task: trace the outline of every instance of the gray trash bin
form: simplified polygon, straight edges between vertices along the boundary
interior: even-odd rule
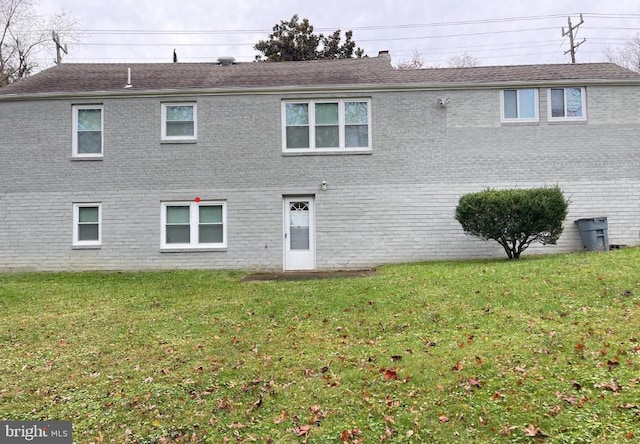
[[[607,217],[597,217],[595,218],[582,218],[575,221],[578,226],[582,243],[585,249],[589,251],[609,251],[608,226]]]

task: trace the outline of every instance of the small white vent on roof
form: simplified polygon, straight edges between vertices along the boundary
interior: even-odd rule
[[[131,78],[131,68],[129,67],[127,71],[127,83],[124,88],[130,88],[132,87]]]
[[[225,66],[230,66],[234,64],[235,60],[235,58],[233,57],[219,57],[218,60],[217,60],[220,65]]]

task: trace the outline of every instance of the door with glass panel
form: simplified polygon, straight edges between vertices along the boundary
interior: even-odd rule
[[[310,270],[315,269],[315,221],[314,202],[313,197],[286,197],[284,200],[284,270]]]

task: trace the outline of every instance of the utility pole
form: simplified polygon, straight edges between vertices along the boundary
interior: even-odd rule
[[[562,37],[569,36],[570,45],[570,49],[564,52],[565,55],[569,53],[571,54],[572,65],[576,63],[575,56],[576,51],[579,46],[587,40],[583,38],[581,42],[575,43],[575,39],[579,26],[584,23],[583,16],[581,12],[580,17],[580,22],[574,26],[572,26],[571,17],[568,17],[568,28],[566,32],[563,26],[562,31]]]
[[[55,62],[57,66],[58,65],[62,63],[62,56],[61,52],[64,52],[64,54],[67,54],[67,45],[62,46],[59,39],[58,33],[54,31],[52,31],[52,38],[54,42],[56,45],[56,58]]]

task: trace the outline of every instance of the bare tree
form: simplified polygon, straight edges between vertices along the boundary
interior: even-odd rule
[[[448,59],[447,63],[449,67],[457,68],[466,67],[474,67],[480,65],[480,61],[475,57],[465,52],[464,53],[452,57]]]
[[[422,54],[418,50],[414,50],[412,55],[412,59],[408,62],[401,62],[396,65],[396,69],[400,70],[404,70],[419,69],[424,68],[424,60]]]
[[[33,0],[0,0],[0,87],[4,86],[29,75],[39,67],[37,57],[44,54],[51,55],[55,50],[55,45],[52,41],[51,34],[53,30],[66,37],[71,36],[76,22],[63,13],[47,19],[43,19],[36,14]]]
[[[617,64],[633,71],[640,72],[640,33],[638,33],[629,40],[628,40],[623,48],[617,51],[613,50],[611,47],[606,47],[603,51],[604,58],[608,61]]]
[[[401,62],[396,65],[396,69],[401,70],[407,70],[429,68],[438,68],[441,66],[433,65],[426,66],[422,54],[418,50],[414,50],[411,60],[408,62]],[[480,61],[473,56],[465,52],[459,55],[450,57],[447,62],[448,67],[456,68],[463,67],[472,67],[480,65]]]

